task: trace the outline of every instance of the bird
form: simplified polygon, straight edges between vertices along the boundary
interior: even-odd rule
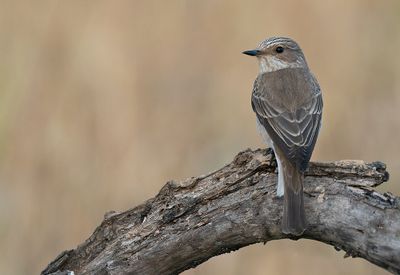
[[[282,233],[298,236],[302,235],[307,227],[307,221],[305,213],[303,193],[304,175],[307,168],[321,127],[322,112],[323,106],[322,94],[319,83],[309,68],[302,50],[297,42],[290,38],[284,37],[271,37],[261,42],[256,49],[244,51],[243,54],[256,57],[259,64],[259,71],[254,83],[251,99],[252,108],[255,113],[257,128],[265,143],[273,149],[278,168],[277,197],[283,197],[283,214],[281,227]]]

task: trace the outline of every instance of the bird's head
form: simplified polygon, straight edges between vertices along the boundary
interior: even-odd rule
[[[301,49],[297,43],[293,40],[289,38],[281,37],[271,37],[261,42],[257,48],[253,50],[244,51],[243,54],[257,57],[259,62],[260,68],[260,74],[279,70],[289,68],[307,68],[307,64],[303,53]]]

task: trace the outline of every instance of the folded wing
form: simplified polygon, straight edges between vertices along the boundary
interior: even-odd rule
[[[285,108],[283,104],[279,104],[279,101],[274,101],[276,97],[267,96],[269,91],[264,89],[272,88],[267,85],[259,85],[256,80],[252,97],[252,107],[256,114],[258,119],[267,131],[275,146],[278,146],[281,151],[285,154],[287,158],[299,171],[304,172],[307,168],[320,128],[321,124],[322,106],[323,108],[322,98],[318,83],[312,77],[313,84],[306,86],[300,88],[312,89],[312,91],[296,91],[310,94],[305,101],[295,108]]]

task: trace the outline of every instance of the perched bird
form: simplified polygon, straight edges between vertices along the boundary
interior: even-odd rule
[[[323,104],[320,87],[316,79],[309,69],[303,53],[298,44],[293,39],[282,37],[272,37],[263,41],[256,49],[243,52],[244,54],[257,57],[259,64],[259,73],[255,81],[252,96],[251,103],[257,119],[257,127],[267,145],[273,148],[278,166],[278,175],[277,196],[284,196],[284,204],[282,224],[282,232],[286,234],[301,235],[306,228],[307,224],[305,214],[303,196],[303,189],[304,173],[307,168],[320,130]]]

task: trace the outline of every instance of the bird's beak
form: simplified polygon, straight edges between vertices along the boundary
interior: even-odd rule
[[[241,53],[251,56],[256,56],[260,55],[261,51],[259,50],[246,50],[248,51],[244,51]]]

